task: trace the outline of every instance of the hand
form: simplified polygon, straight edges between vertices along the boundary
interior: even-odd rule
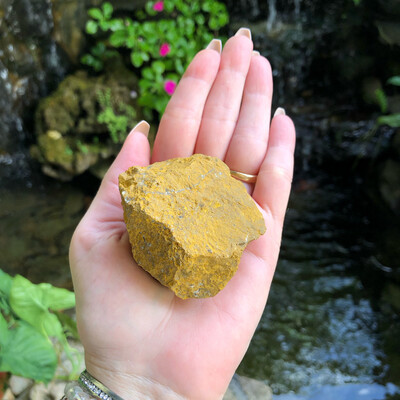
[[[77,301],[77,319],[88,371],[123,398],[184,398],[204,400],[222,398],[234,372],[244,355],[264,309],[279,252],[282,229],[292,179],[295,132],[291,120],[282,113],[270,119],[272,88],[271,66],[264,57],[254,53],[249,30],[242,29],[226,43],[221,55],[218,49],[219,41],[213,41],[208,48],[198,53],[186,71],[170,101],[159,126],[152,157],[146,136],[149,126],[143,121],[128,136],[121,151],[107,173],[91,206],[75,231],[70,247],[70,260]],[[151,277],[134,262],[124,222],[118,185],[118,175],[132,165],[146,166],[151,163],[177,157],[188,157],[194,153],[201,153],[221,158],[233,170],[258,175],[257,183],[248,189],[264,216],[267,230],[263,236],[248,245],[242,257],[238,272],[222,291],[213,298],[181,300]]]

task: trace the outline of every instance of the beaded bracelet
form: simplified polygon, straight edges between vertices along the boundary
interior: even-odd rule
[[[71,382],[66,385],[64,392],[65,394],[61,400],[94,400],[98,399],[103,400],[123,400],[122,398],[103,385],[102,383],[98,381],[85,370],[81,374],[77,382]]]

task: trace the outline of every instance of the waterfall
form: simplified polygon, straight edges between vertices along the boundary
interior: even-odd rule
[[[300,15],[301,7],[301,0],[294,0],[295,10],[295,15],[297,19]]]
[[[267,31],[271,31],[273,27],[275,24],[277,15],[276,4],[276,0],[269,0],[268,2],[269,10],[269,14],[268,19],[266,23],[267,29]]]

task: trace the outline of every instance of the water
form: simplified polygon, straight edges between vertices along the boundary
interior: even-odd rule
[[[380,316],[374,309],[370,293],[363,284],[359,270],[375,253],[375,247],[370,243],[369,234],[374,229],[363,205],[359,203],[358,188],[345,179],[314,169],[313,174],[309,173],[296,179],[287,215],[281,255],[267,307],[246,355],[239,369],[239,373],[265,381],[271,386],[278,400],[361,399],[365,400],[384,399],[386,393],[392,393],[400,382],[386,379],[397,375],[386,355]],[[35,282],[48,281],[58,286],[72,288],[68,265],[68,246],[73,230],[90,202],[90,198],[75,184],[62,184],[34,174],[27,179],[14,182],[12,190],[3,185],[0,191],[0,267],[11,274],[20,273]],[[392,338],[392,346],[396,347],[396,340]]]
[[[384,399],[386,394],[396,390],[386,377],[391,375],[391,368],[384,351],[384,341],[380,331],[380,314],[374,311],[369,290],[364,287],[358,272],[376,250],[367,236],[373,229],[363,207],[357,204],[357,189],[336,176],[318,171],[314,177],[298,181],[294,188],[286,220],[281,255],[266,309],[247,353],[239,369],[240,373],[263,380],[269,384],[279,400],[344,399]],[[400,384],[399,376],[394,384]]]
[[[13,182],[12,186],[4,185],[4,181],[0,188],[0,268],[13,275],[21,274],[36,283],[45,281],[61,287],[72,288],[68,259],[68,249],[71,236],[85,209],[85,197],[82,192],[72,185],[53,181],[46,177],[29,175],[31,176]]]

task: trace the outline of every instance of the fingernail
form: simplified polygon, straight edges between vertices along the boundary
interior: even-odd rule
[[[207,49],[209,49],[217,51],[219,53],[221,53],[222,49],[222,43],[220,39],[213,39],[208,45],[206,48]]]
[[[253,50],[253,55],[259,56],[260,54],[260,52],[255,50]]]
[[[274,115],[274,117],[280,115],[286,115],[285,109],[281,107],[278,107],[275,112]]]
[[[251,41],[252,37],[250,29],[242,27],[236,32],[235,36],[245,36],[249,38]]]
[[[145,120],[142,120],[131,130],[130,135],[137,132],[141,132],[143,134],[147,137],[148,137],[150,126]]]

